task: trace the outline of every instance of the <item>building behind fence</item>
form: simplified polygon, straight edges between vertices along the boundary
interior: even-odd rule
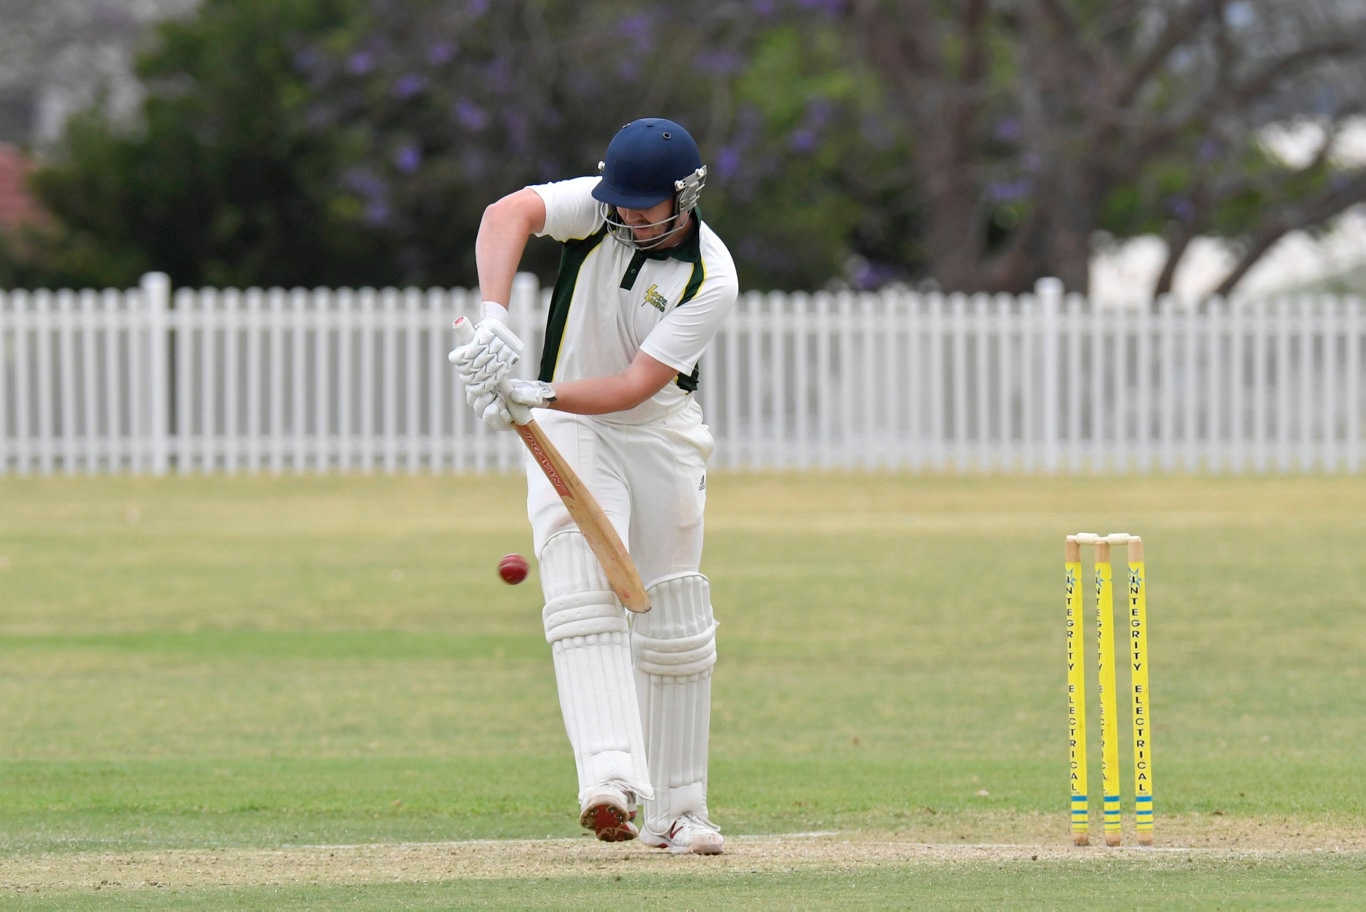
[[[704,360],[699,396],[718,440],[714,468],[736,470],[806,469],[1044,473],[1075,472],[1361,472],[1366,421],[1366,307],[1360,297],[1316,297],[1099,307],[1050,280],[1024,296],[887,293],[746,294]],[[490,432],[471,415],[447,358],[453,315],[477,312],[478,296],[464,290],[173,290],[164,275],[152,274],[130,291],[0,292],[0,474],[503,472],[521,468],[522,452],[515,435]],[[515,329],[529,345],[519,372],[537,365],[547,293],[522,275],[512,310]]]

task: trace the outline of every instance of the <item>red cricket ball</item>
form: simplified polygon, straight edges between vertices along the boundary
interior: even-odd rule
[[[515,553],[504,556],[498,565],[499,575],[506,583],[514,585],[520,583],[526,578],[529,568],[526,559],[520,555]]]

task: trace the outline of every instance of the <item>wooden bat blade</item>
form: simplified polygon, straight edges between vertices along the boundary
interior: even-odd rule
[[[633,560],[611,522],[596,500],[536,422],[532,421],[515,427],[534,459],[557,492],[600,563],[615,593],[624,606],[633,611],[643,613],[650,609],[649,599]]]

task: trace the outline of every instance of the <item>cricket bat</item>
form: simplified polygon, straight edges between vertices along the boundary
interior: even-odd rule
[[[617,532],[600,505],[532,416],[530,408],[508,402],[514,421],[514,427],[532,456],[563,501],[570,515],[578,526],[601,565],[615,594],[626,608],[641,613],[650,610],[650,602],[634,562]],[[474,337],[474,327],[466,317],[460,316],[452,324],[460,345],[468,344]]]

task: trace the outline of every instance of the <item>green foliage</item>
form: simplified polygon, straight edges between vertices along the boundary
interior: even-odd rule
[[[879,273],[878,267],[917,262],[920,231],[916,188],[905,163],[910,152],[902,127],[882,116],[879,85],[864,72],[848,65],[849,44],[839,29],[822,28],[818,16],[781,23],[759,34],[733,87],[737,114],[721,152],[726,156],[719,189],[723,195],[721,212],[714,219],[737,252],[745,287],[815,289],[846,278],[873,284],[904,275],[904,269]]]
[[[904,222],[915,214],[898,197],[912,194],[906,172],[895,165],[905,152],[894,131],[879,125],[876,108],[869,102],[874,89],[855,72],[839,65],[845,46],[836,35],[783,25],[763,35],[734,87],[740,129],[732,131],[732,141],[717,151],[726,157],[717,170],[722,197],[714,215],[707,214],[738,255],[744,287],[815,289],[846,273],[855,249],[854,234],[862,234],[868,253],[876,249],[887,262],[902,260],[900,246],[914,242],[917,233]]]
[[[473,241],[485,205],[524,184],[592,173],[612,132],[634,117],[663,114],[688,125],[701,144],[710,175],[700,210],[733,247],[745,289],[811,289],[842,281],[862,287],[929,278],[1018,292],[1044,274],[1084,275],[1087,244],[1098,231],[1120,238],[1172,229],[1241,237],[1278,225],[1313,228],[1333,216],[1333,188],[1342,186],[1343,205],[1366,190],[1324,165],[1299,174],[1267,158],[1255,142],[1259,125],[1311,108],[1353,109],[1349,26],[1345,5],[1320,21],[1296,7],[1171,4],[1149,11],[1091,0],[1051,4],[856,4],[841,0],[749,0],[717,4],[605,3],[353,0],[204,0],[192,16],[159,26],[137,65],[148,95],[135,123],[117,123],[94,111],[77,117],[34,185],[58,222],[50,235],[0,254],[0,282],[126,286],[152,268],[185,285],[474,285]],[[550,242],[532,242],[523,266],[548,281],[559,251]]]
[[[0,231],[0,288],[17,288],[36,287],[42,285],[45,275],[36,265],[33,258],[34,241],[31,228],[18,232]]]
[[[69,127],[60,157],[34,174],[35,191],[60,222],[61,232],[40,252],[39,261],[56,282],[96,285],[129,285],[150,268],[165,271],[180,284],[346,284],[377,276],[366,268],[367,257],[385,248],[385,238],[346,219],[336,205],[331,180],[344,156],[345,144],[309,129],[306,86],[295,68],[294,53],[312,41],[327,40],[341,22],[355,23],[363,7],[353,0],[206,0],[194,19],[164,23],[137,68],[149,92],[138,124],[119,124],[94,111],[77,118]]]
[[[59,156],[39,172],[35,188],[62,228],[31,260],[50,284],[127,285],[148,269],[165,270],[177,284],[474,285],[473,242],[482,209],[497,196],[528,183],[590,173],[612,133],[630,118],[662,112],[692,127],[712,167],[703,214],[738,241],[745,284],[811,288],[839,272],[850,244],[834,240],[859,220],[874,226],[863,233],[904,239],[912,233],[886,226],[888,141],[862,152],[860,113],[844,113],[857,96],[835,35],[789,24],[804,13],[801,3],[755,26],[738,10],[720,6],[707,13],[640,2],[614,5],[416,3],[397,8],[380,0],[208,0],[192,18],[163,25],[137,68],[149,92],[138,124],[119,124],[93,111],[72,123]],[[523,266],[548,278],[556,261],[554,245],[532,243]],[[717,100],[733,106],[734,123],[717,124]],[[760,78],[742,77],[753,46]]]

